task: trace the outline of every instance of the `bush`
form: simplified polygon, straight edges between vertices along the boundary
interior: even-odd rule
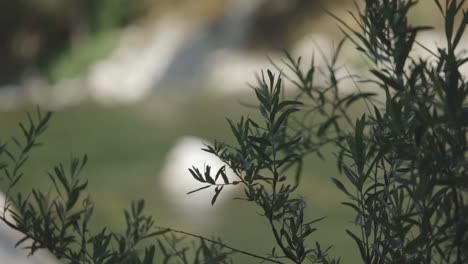
[[[37,139],[45,129],[51,115],[37,112],[36,118],[29,117],[29,124],[19,124],[24,134],[23,140],[12,139],[17,151],[5,144],[0,149],[5,161],[2,166],[8,187],[2,220],[25,236],[17,245],[33,240],[27,246],[31,254],[40,249],[47,249],[58,258],[71,263],[154,263],[156,248],[163,263],[231,263],[231,254],[244,254],[263,262],[276,263],[340,263],[340,259],[331,256],[330,247],[310,242],[320,219],[308,220],[304,213],[306,202],[297,194],[306,155],[321,155],[324,145],[333,144],[339,148],[336,154],[337,165],[342,176],[331,179],[347,199],[343,204],[353,209],[358,232],[345,231],[355,242],[364,263],[468,263],[468,216],[467,133],[468,117],[467,96],[468,86],[459,69],[468,60],[458,49],[468,18],[467,12],[461,12],[464,1],[447,0],[444,6],[439,0],[434,0],[444,19],[447,47],[433,51],[430,59],[412,57],[411,52],[418,33],[431,27],[415,27],[408,24],[407,14],[417,1],[366,0],[355,17],[360,29],[356,31],[336,16],[347,37],[372,61],[371,77],[355,84],[370,83],[377,93],[357,91],[347,95],[340,91],[341,79],[336,73],[340,66],[337,59],[344,41],[340,42],[327,67],[328,82],[324,85],[313,82],[317,72],[315,66],[302,70],[301,59],[295,59],[286,53],[285,63],[291,73],[274,74],[270,70],[260,76],[254,90],[259,103],[259,120],[244,116],[238,121],[227,120],[236,141],[229,144],[217,141],[204,150],[217,156],[235,172],[236,180],[230,180],[225,173],[225,166],[213,173],[210,166],[189,169],[190,174],[204,186],[192,192],[214,189],[213,205],[224,189],[239,184],[244,188],[243,200],[258,205],[273,235],[275,246],[269,256],[262,256],[228,246],[220,240],[207,238],[174,229],[157,226],[151,217],[144,214],[144,201],[135,202],[125,213],[127,229],[119,234],[105,229],[92,235],[87,227],[93,211],[93,203],[82,195],[88,184],[78,174],[86,163],[86,157],[72,160],[67,168],[60,163],[49,175],[55,189],[52,198],[35,188],[29,196],[11,194],[21,177],[21,170],[32,148],[38,145]],[[359,100],[369,109],[354,122],[348,109]],[[295,95],[283,91],[283,79],[297,87]],[[197,238],[197,243],[186,242],[187,237]]]

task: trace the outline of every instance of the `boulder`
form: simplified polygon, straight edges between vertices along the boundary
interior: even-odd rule
[[[211,166],[211,175],[214,177],[219,169],[224,165],[221,160],[214,155],[202,150],[207,142],[200,138],[192,136],[186,136],[177,140],[177,141],[167,155],[165,163],[158,178],[158,184],[160,191],[164,193],[166,201],[180,216],[189,218],[200,223],[208,223],[215,220],[216,213],[228,199],[232,199],[235,186],[226,186],[212,207],[211,200],[214,194],[214,188],[207,189],[191,194],[187,195],[187,193],[207,185],[194,179],[190,173],[188,168],[197,167],[203,174],[205,165]],[[227,177],[231,180],[235,179],[234,173],[230,169],[226,168]]]

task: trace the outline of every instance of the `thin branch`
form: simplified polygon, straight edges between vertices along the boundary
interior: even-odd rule
[[[156,226],[156,228],[167,231],[181,234],[197,238],[202,239],[211,243],[216,244],[223,247],[231,250],[235,252],[250,256],[251,257],[263,260],[269,262],[273,263],[284,264],[284,262],[282,262],[258,255],[242,250],[234,248],[218,241],[204,237],[200,235],[194,234],[184,231],[166,227]]]

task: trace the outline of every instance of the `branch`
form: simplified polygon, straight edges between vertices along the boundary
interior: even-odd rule
[[[216,244],[223,247],[231,250],[235,252],[250,256],[251,257],[263,260],[268,262],[280,264],[284,264],[284,263],[270,258],[264,257],[245,251],[234,248],[218,241],[194,234],[183,231],[165,227],[156,226],[156,228],[167,231],[181,234],[186,235],[197,238],[202,239],[211,243]]]

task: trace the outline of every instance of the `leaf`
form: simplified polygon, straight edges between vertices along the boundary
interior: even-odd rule
[[[281,111],[284,107],[292,105],[303,105],[303,103],[298,101],[286,100],[284,101],[283,101],[277,105],[277,111]]]
[[[271,106],[271,105],[266,97],[262,94],[261,90],[257,88],[255,91],[257,98],[267,111],[269,111]]]
[[[464,12],[462,21],[461,21],[455,37],[453,41],[453,49],[455,49],[458,45],[461,39],[464,34],[466,25],[468,21],[468,13],[466,12]]]
[[[204,172],[206,182],[213,184],[216,184],[215,180],[210,176],[211,167],[207,165],[205,170],[205,174]]]
[[[420,247],[425,245],[427,243],[427,239],[426,236],[422,235],[419,235],[418,237],[412,240],[404,247],[404,251],[406,254],[410,254],[416,250]]]
[[[457,10],[456,6],[456,2],[458,1],[451,1],[446,3],[450,3],[448,8],[446,9],[445,18],[445,31],[447,39],[447,40],[451,41],[452,40],[453,32],[453,27]]]
[[[317,228],[312,228],[308,226],[307,226],[303,229],[305,229],[301,235],[301,239],[304,239],[311,234],[316,231],[317,231]]]
[[[225,119],[229,122],[228,123],[230,126],[232,132],[239,143],[243,140],[239,131],[236,126],[235,122],[228,118],[227,119]]]
[[[17,242],[14,247],[16,248],[20,245],[25,242],[29,239],[29,236],[26,236],[24,237]]]
[[[217,186],[215,189],[215,194],[212,199],[211,201],[211,205],[213,206],[217,199],[217,198],[221,192],[224,186],[225,185],[220,185],[222,186]]]
[[[205,186],[204,186],[195,190],[189,191],[187,194],[187,195],[193,193],[197,192],[204,189],[211,187],[213,185],[207,185]]]
[[[311,221],[305,224],[306,225],[310,225],[320,221],[327,218],[326,215],[325,217],[321,217]]]
[[[356,211],[356,213],[360,214],[361,213],[361,209],[356,205],[348,202],[342,202],[341,204],[345,205],[352,208]]]
[[[296,161],[294,160],[299,157],[299,155],[294,153],[292,154],[290,154],[286,156],[282,159],[277,161],[277,166],[278,168],[281,167],[287,163],[292,161]]]
[[[149,248],[145,248],[145,252],[144,257],[143,264],[152,264],[154,262],[155,250],[155,245],[151,245]]]
[[[274,124],[272,130],[271,130],[273,134],[279,129],[282,124],[283,126],[283,124],[288,116],[295,112],[299,111],[299,109],[295,108],[290,108],[281,113],[281,114]]]
[[[346,233],[354,240],[360,251],[361,256],[364,261],[367,259],[367,255],[366,255],[363,243],[361,239],[360,239],[354,234],[348,230],[346,230]]]
[[[356,178],[354,174],[349,168],[348,166],[344,165],[343,164],[342,169],[345,175],[352,184],[356,187],[358,187],[357,184]]]
[[[285,149],[292,147],[297,144],[302,140],[302,136],[301,138],[300,136],[296,138],[291,140],[292,141],[289,141],[279,145],[277,149],[280,150],[284,149],[287,148]]]
[[[434,0],[435,3],[437,7],[443,16],[444,12],[439,0]]]
[[[319,136],[323,136],[323,135],[332,124],[336,124],[336,120],[340,118],[341,117],[336,115],[330,118],[319,127],[317,134]]]
[[[358,169],[358,174],[362,173],[364,167],[365,161],[365,149],[364,134],[364,130],[366,123],[366,116],[364,113],[361,118],[357,120],[355,130],[354,146],[353,157]]]
[[[206,182],[203,178],[199,170],[193,166],[192,169],[188,169],[189,171],[196,180],[200,182]]]
[[[60,170],[59,166],[56,166],[54,169],[55,175],[60,181],[68,194],[70,191],[70,187],[68,181],[65,176],[62,172],[62,170]]]
[[[270,141],[263,137],[251,136],[247,137],[252,141],[256,143],[258,143],[262,145],[269,145],[271,144]]]
[[[402,85],[403,84],[398,83],[397,80],[394,79],[388,76],[384,75],[381,71],[373,69],[371,72],[384,83],[387,85],[388,85],[398,91],[403,91],[404,89]]]
[[[356,94],[349,97],[349,98],[346,102],[345,106],[348,107],[352,104],[359,99],[367,99],[368,97],[372,97],[378,95],[375,93],[370,92],[364,93],[365,92],[357,94]]]
[[[153,232],[148,234],[141,238],[147,238],[157,236],[163,235],[164,234],[170,232],[170,229],[164,229],[159,231]]]
[[[225,170],[226,165],[225,167],[225,165],[223,166],[219,169],[215,179],[216,181],[220,174],[223,179],[224,183],[227,184],[229,183],[229,178],[228,180]]]
[[[343,184],[338,180],[337,179],[332,177],[331,179],[333,182],[341,191],[349,196],[351,196],[351,195],[347,190]]]
[[[268,114],[265,109],[263,105],[260,105],[259,107],[261,115],[267,120],[269,119]]]
[[[80,191],[79,189],[74,189],[69,193],[68,194],[68,199],[66,209],[67,211],[71,209],[76,203],[79,197]]]

